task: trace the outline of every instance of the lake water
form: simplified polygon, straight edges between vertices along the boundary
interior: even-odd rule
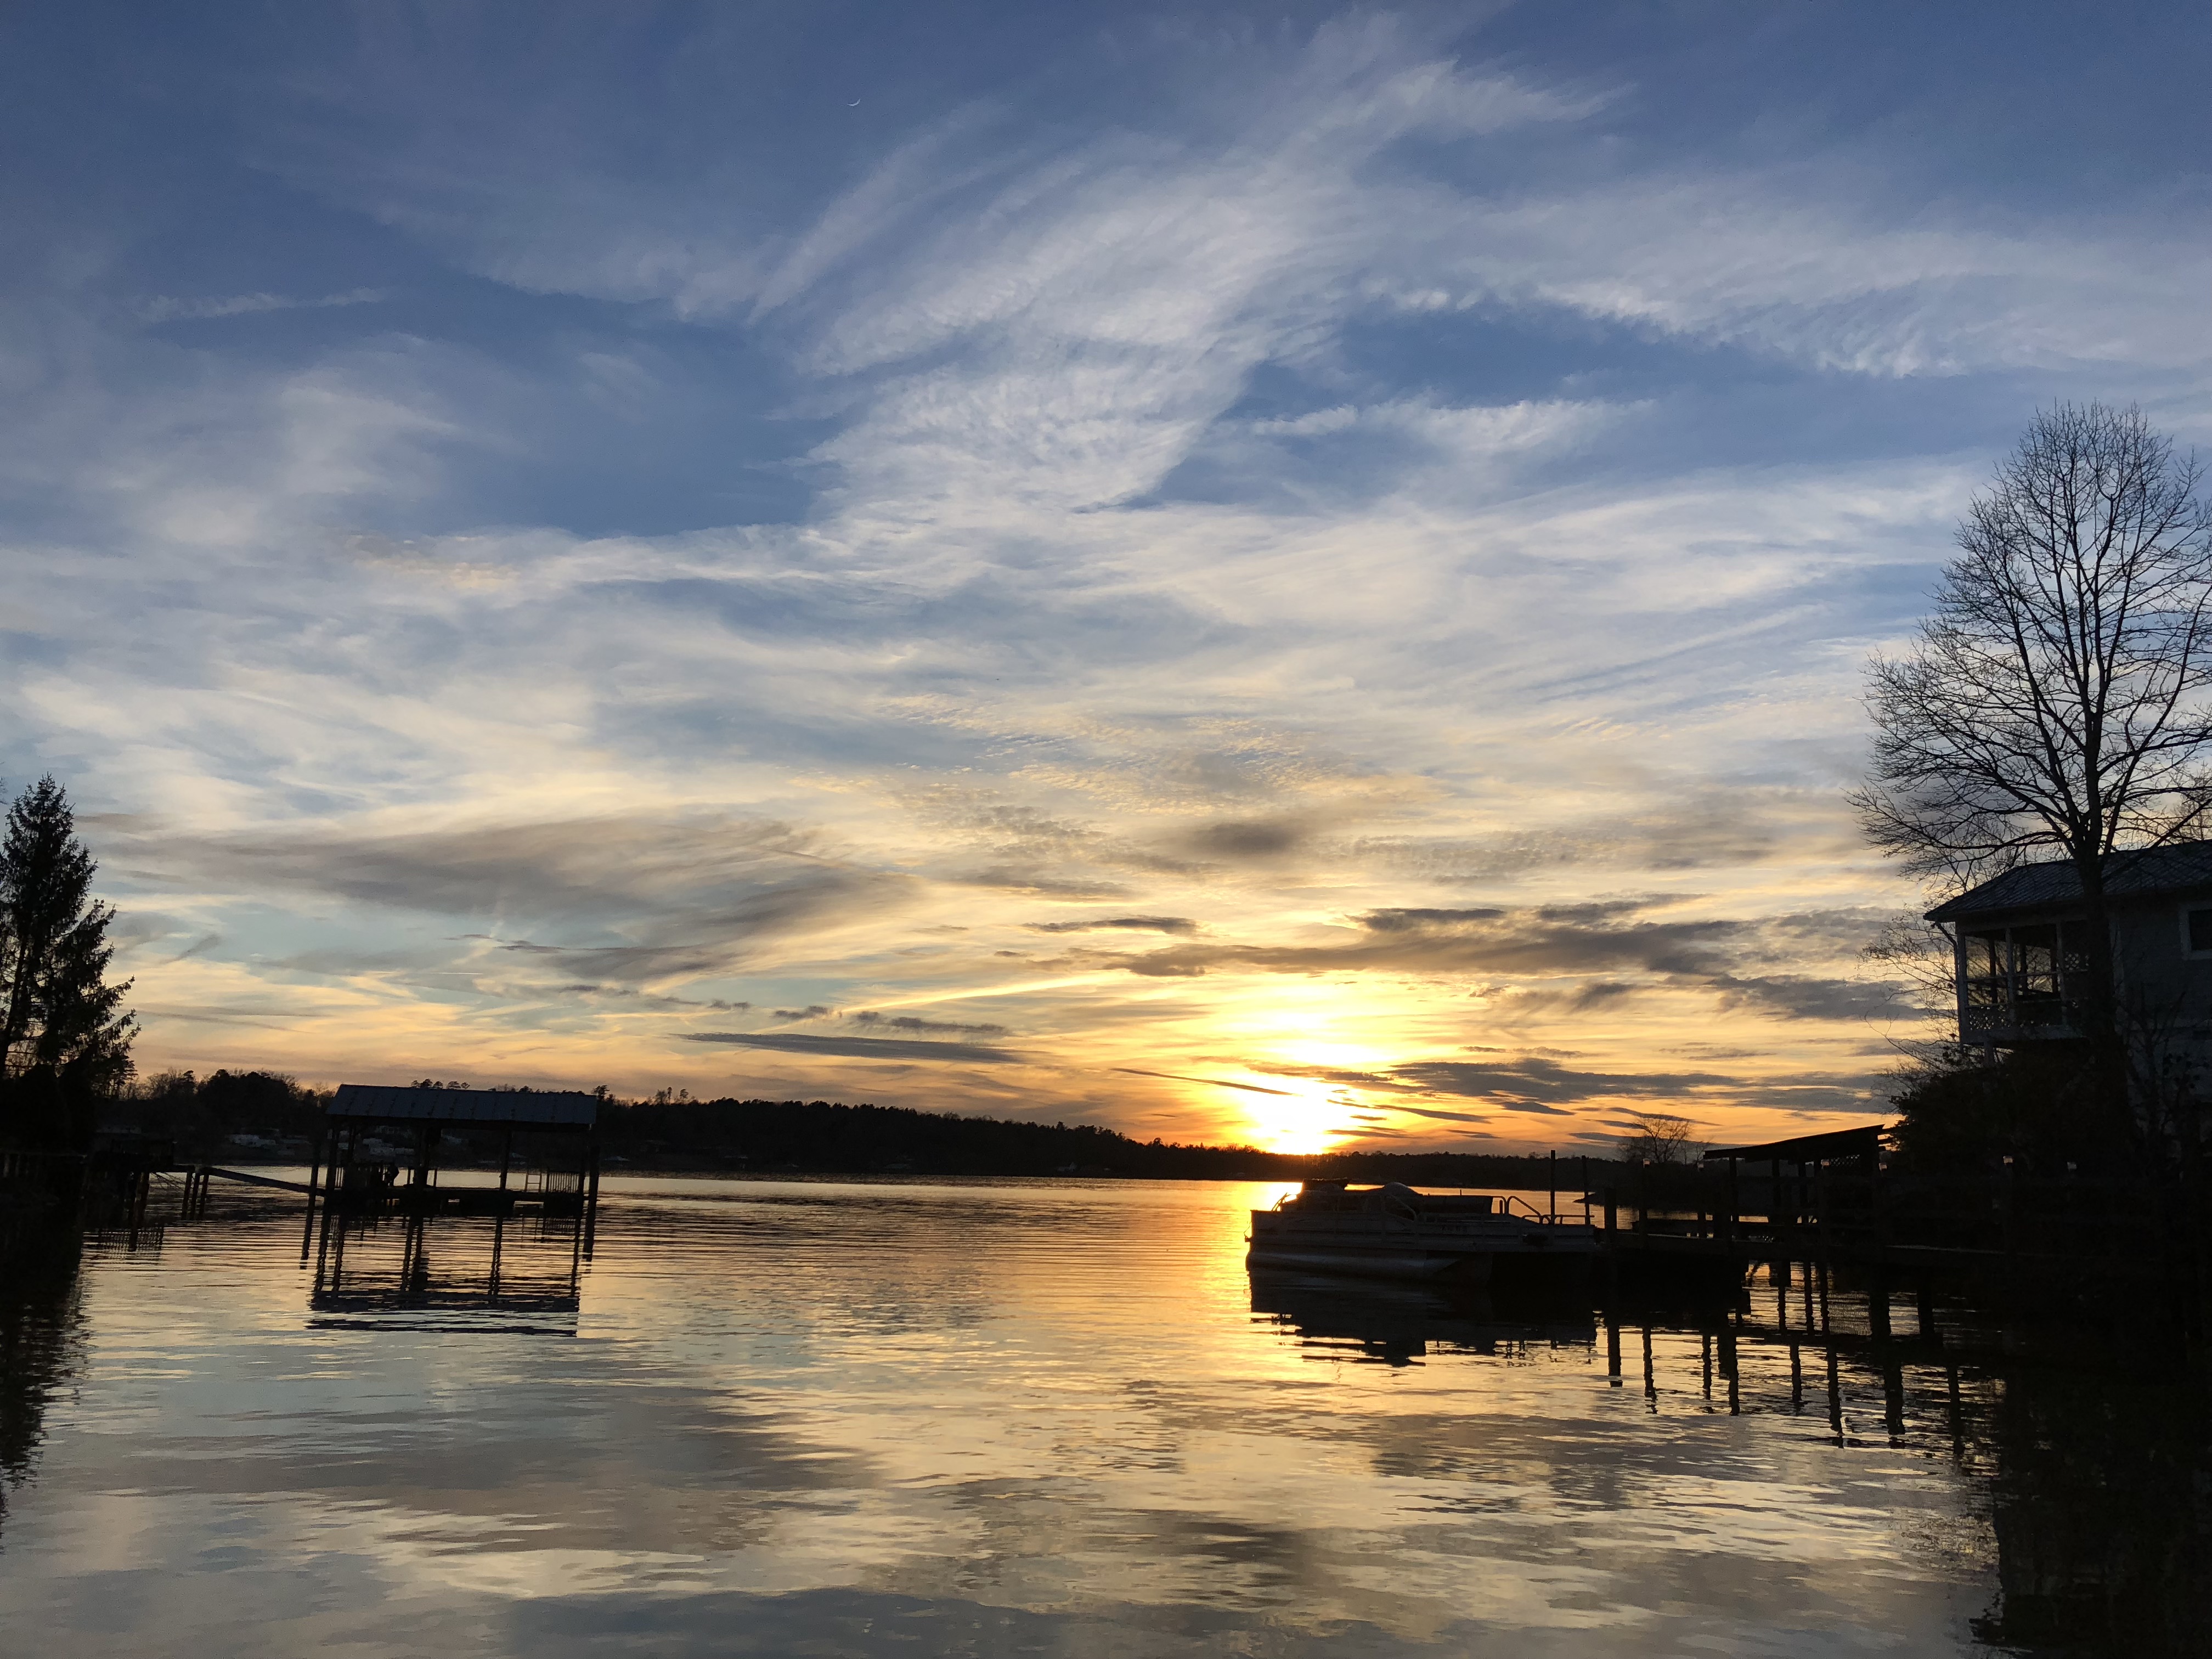
[[[299,1200],[222,1190],[206,1218],[88,1241],[75,1277],[22,1275],[9,1291],[1,1453],[18,1477],[0,1522],[0,1626],[9,1650],[63,1656],[722,1655],[1784,1656],[1981,1653],[2002,1583],[2042,1591],[2078,1568],[2048,1536],[2039,1492],[2008,1494],[1991,1434],[2010,1407],[1996,1379],[1940,1349],[1972,1336],[1900,1304],[1891,1343],[1868,1340],[1865,1303],[1830,1286],[1826,1342],[1807,1286],[1754,1285],[1747,1310],[1607,1320],[1585,1297],[1455,1306],[1381,1287],[1249,1281],[1242,1262],[1246,1212],[1278,1187],[1152,1182],[774,1183],[611,1180],[587,1261],[567,1224],[509,1224],[501,1232],[499,1301],[487,1297],[493,1223],[452,1218],[354,1233],[336,1289],[302,1264]]]

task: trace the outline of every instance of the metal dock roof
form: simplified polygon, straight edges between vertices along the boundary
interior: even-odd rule
[[[398,1123],[482,1122],[525,1127],[589,1129],[594,1126],[600,1099],[586,1092],[406,1087],[346,1084],[340,1085],[327,1114],[331,1118]]]

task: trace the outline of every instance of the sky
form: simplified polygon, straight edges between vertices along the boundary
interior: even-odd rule
[[[2065,398],[2137,404],[2182,447],[2212,447],[2206,11],[2193,5],[1607,3],[1411,7],[951,4],[79,4],[12,9],[0,31],[0,780],[65,783],[117,919],[144,1070],[270,1067],[312,1082],[458,1081],[866,1101],[1274,1146],[1603,1151],[1638,1111],[1679,1113],[1716,1142],[1870,1121],[1922,1013],[1862,952],[1919,894],[1863,846],[1842,799],[1864,764],[1863,664],[1911,629],[1969,500],[2037,409]]]

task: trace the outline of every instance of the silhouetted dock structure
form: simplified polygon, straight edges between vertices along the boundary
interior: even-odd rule
[[[520,1206],[537,1206],[551,1214],[582,1213],[595,1206],[599,1184],[598,1097],[580,1092],[384,1086],[346,1084],[336,1091],[308,1184],[309,1195],[343,1209],[510,1213]],[[488,1139],[499,1146],[495,1182],[444,1182],[438,1152],[447,1139],[465,1141],[473,1155]]]
[[[301,1259],[315,1255],[314,1307],[325,1313],[471,1308],[512,1313],[574,1312],[581,1263],[591,1253],[599,1184],[597,1096],[579,1092],[343,1085],[335,1094],[306,1189],[308,1201]],[[490,1218],[480,1266],[459,1269],[454,1251],[442,1252],[445,1271],[433,1272],[433,1218]],[[473,1161],[489,1140],[499,1149],[495,1178],[442,1182],[439,1152],[447,1141],[465,1141]],[[560,1223],[564,1272],[539,1270],[519,1279],[509,1261],[510,1235],[532,1242],[538,1258],[555,1224]],[[398,1261],[376,1267],[362,1256],[390,1255],[382,1246],[397,1237]]]
[[[1603,1186],[1593,1194],[1602,1214],[1599,1232],[1601,1246],[1618,1263],[1650,1267],[1744,1267],[1753,1261],[1869,1261],[1887,1248],[1881,1217],[1881,1125],[1873,1125],[1761,1144],[1717,1148],[1706,1154],[1702,1167],[1640,1166],[1625,1183]]]
[[[2030,1177],[2010,1163],[1974,1176],[1938,1177],[1885,1170],[1879,1125],[1873,1125],[1766,1143],[1721,1147],[1705,1153],[1702,1166],[1640,1169],[1623,1182],[1592,1190],[1602,1259],[1613,1284],[1652,1289],[1741,1282],[1757,1267],[1785,1286],[1794,1274],[1844,1270],[1866,1288],[1876,1334],[1887,1336],[1892,1290],[1926,1286],[1936,1274],[1961,1272],[2047,1285],[2063,1279],[2127,1280],[2196,1277],[2205,1245],[2189,1192],[2126,1180]]]

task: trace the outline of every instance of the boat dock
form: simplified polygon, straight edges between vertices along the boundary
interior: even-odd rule
[[[1619,1287],[1650,1291],[1744,1281],[1759,1267],[1780,1287],[1840,1269],[1867,1291],[1876,1336],[1888,1336],[1890,1292],[1948,1273],[2019,1273],[2039,1285],[2081,1268],[2108,1280],[2155,1278],[2203,1255],[2206,1242],[2179,1194],[2140,1182],[2084,1177],[2029,1178],[2008,1162],[2000,1173],[1969,1178],[1926,1177],[1883,1169],[1879,1124],[1767,1143],[1715,1148],[1697,1166],[1652,1167],[1585,1193],[1609,1279]]]

